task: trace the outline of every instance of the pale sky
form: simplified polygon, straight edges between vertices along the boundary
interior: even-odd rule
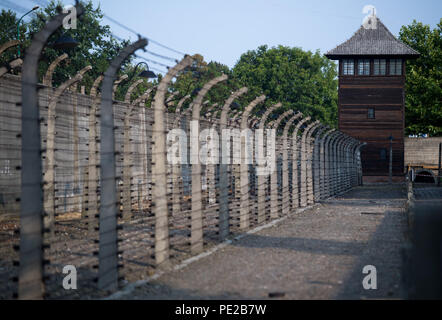
[[[442,1],[438,0],[335,0],[331,1],[319,0],[298,1],[294,0],[165,0],[158,1],[134,0],[119,1],[115,0],[92,0],[96,5],[100,4],[104,13],[143,35],[148,37],[176,50],[190,54],[198,53],[204,56],[206,61],[216,61],[233,67],[241,54],[265,44],[271,47],[279,45],[302,48],[313,51],[319,49],[323,54],[349,38],[360,26],[364,17],[362,10],[365,5],[375,5],[378,16],[396,37],[401,26],[410,24],[415,19],[434,28],[442,16]],[[135,40],[136,36],[104,18],[103,23],[110,24],[113,33],[121,37]],[[180,55],[165,49],[151,42],[147,48],[153,52],[179,59]],[[25,8],[30,8],[45,1],[20,0],[20,2],[9,0]],[[174,65],[171,61],[140,52],[146,58],[168,65]],[[161,65],[149,63],[154,68],[165,70]],[[74,0],[63,0],[64,4],[73,4]],[[4,1],[0,0],[1,7],[5,7]]]

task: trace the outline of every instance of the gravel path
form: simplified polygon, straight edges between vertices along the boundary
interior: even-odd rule
[[[277,225],[254,234],[248,235],[207,257],[197,261],[178,271],[168,272],[156,280],[137,288],[123,298],[132,299],[269,299],[269,293],[278,293],[277,298],[289,299],[401,299],[401,248],[406,238],[406,217],[404,212],[405,196],[405,186],[372,185],[357,188],[338,198],[326,201],[300,213],[295,213]],[[365,291],[362,287],[362,268],[366,265],[374,265],[377,269],[378,290]]]

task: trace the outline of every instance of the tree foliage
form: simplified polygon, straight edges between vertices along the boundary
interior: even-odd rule
[[[100,24],[100,21],[103,16],[100,7],[94,8],[92,1],[80,1],[85,9],[85,13],[77,24],[77,29],[73,29],[65,30],[61,27],[50,37],[46,46],[42,53],[39,65],[39,78],[42,79],[52,61],[65,52],[69,55],[69,58],[61,63],[59,67],[55,70],[53,77],[53,82],[54,86],[58,86],[69,78],[74,76],[77,72],[88,65],[92,65],[93,69],[85,74],[82,84],[90,88],[94,80],[107,69],[111,60],[117,55],[120,49],[127,45],[130,41],[118,41],[113,37],[109,26]],[[30,45],[33,34],[38,32],[51,17],[59,14],[62,10],[62,2],[53,0],[46,7],[38,10],[36,17],[32,18],[30,22],[21,24],[21,59],[25,54],[26,48]],[[2,32],[0,40],[3,43],[17,38],[16,29],[12,26],[16,26],[18,19],[13,11],[8,11],[2,10],[0,17],[0,24],[3,26],[11,26],[6,32]],[[55,41],[63,35],[70,36],[80,43],[78,46],[72,49],[64,50],[56,49],[51,46]],[[6,63],[16,57],[18,52],[12,48],[2,55],[2,63]],[[122,68],[123,73],[126,68],[130,68],[130,60],[128,60]]]
[[[437,26],[432,31],[430,26],[414,21],[410,25],[401,27],[399,39],[422,54],[417,60],[407,60],[406,87],[406,134],[429,134],[433,136],[442,136],[442,36],[441,38],[442,18]]]
[[[294,109],[330,125],[335,126],[337,117],[337,80],[336,65],[318,52],[314,53],[297,48],[281,46],[270,48],[264,45],[255,50],[243,54],[233,69],[233,76],[241,83],[247,86],[255,95],[262,91],[271,103],[281,102],[286,109]]]

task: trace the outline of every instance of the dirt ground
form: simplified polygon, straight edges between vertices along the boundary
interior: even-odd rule
[[[276,226],[246,236],[209,256],[195,262],[180,270],[168,272],[156,280],[137,288],[122,298],[131,299],[265,299],[275,296],[280,299],[400,299],[404,297],[401,276],[401,250],[407,238],[407,220],[404,207],[406,200],[405,185],[372,185],[359,187],[340,197],[325,201],[306,211],[293,214]],[[374,265],[377,271],[377,290],[365,290],[361,284],[366,275],[361,272],[365,265]]]

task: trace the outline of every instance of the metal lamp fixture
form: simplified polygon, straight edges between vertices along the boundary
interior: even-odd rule
[[[138,74],[138,77],[147,78],[145,79],[153,78],[157,78],[157,76],[154,72],[150,71],[148,66],[146,62],[140,62],[135,66],[133,71],[131,75],[126,82],[128,82],[132,80],[136,73],[139,65],[144,64],[145,64],[147,69],[142,71]]]
[[[40,8],[38,7],[40,6],[34,6],[31,10],[26,13],[18,20],[17,25],[17,40],[20,40],[20,30],[19,32],[20,25],[24,17],[30,13]],[[18,57],[20,57],[20,45],[18,45]]]
[[[56,40],[52,47],[56,49],[62,49],[62,50],[75,48],[75,47],[79,45],[79,42],[71,37],[70,35],[64,34],[57,40]]]

